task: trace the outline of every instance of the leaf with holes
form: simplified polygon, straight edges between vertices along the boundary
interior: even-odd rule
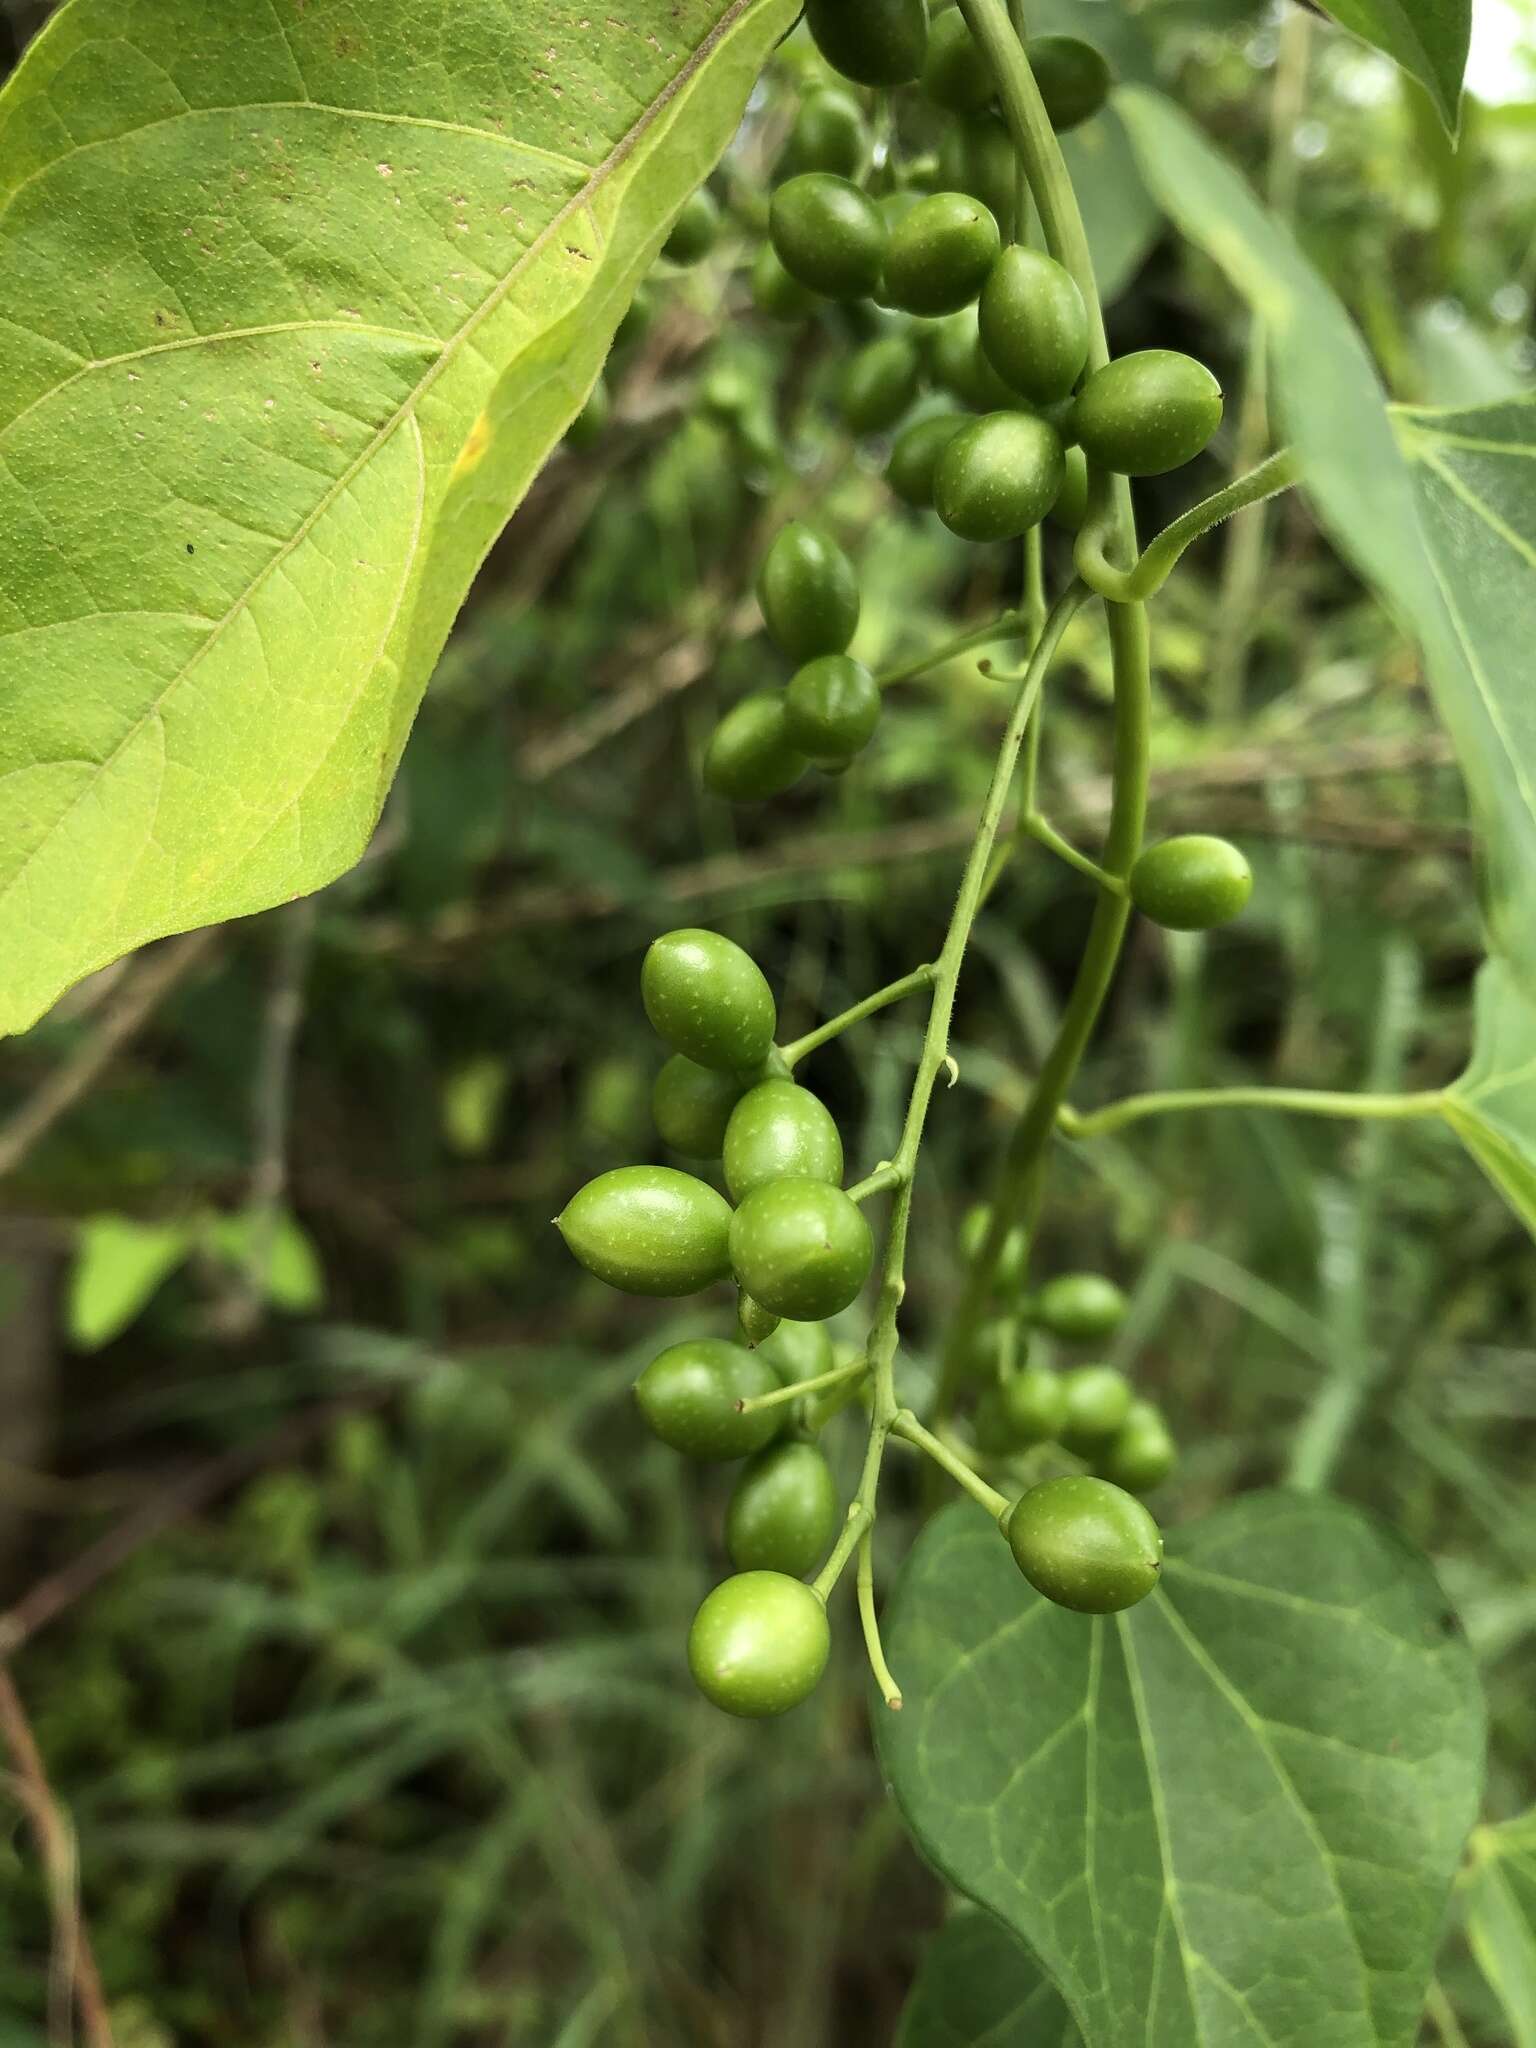
[[[928,1945],[918,1976],[903,2012],[894,2048],[1006,2048],[1009,2043],[1028,2043],[1030,2048],[1081,2048],[1082,2039],[1060,1996],[1018,1939],[993,1915],[973,1910],[957,1911]]]
[[[1482,1774],[1483,1714],[1472,1659],[1429,1571],[1396,1537],[1342,1504],[1298,1495],[1256,1494],[1173,1536],[1161,1591],[1123,1616],[1093,1621],[1049,1605],[1024,1584],[994,1526],[970,1507],[951,1508],[920,1536],[890,1606],[886,1647],[907,1701],[902,1714],[877,1716],[881,1762],[912,1832],[942,1875],[1022,1937],[1063,1995],[1089,2048],[1405,2048],[1415,2037],[1450,1882],[1476,1810]]]
[[[25,1028],[75,979],[142,941],[311,891],[356,860],[372,829],[430,670],[477,566],[595,379],[615,327],[676,213],[728,142],[765,56],[796,15],[795,0],[642,0],[600,21],[562,0],[67,0],[0,96],[0,239],[7,277],[7,343],[0,369],[0,704],[0,1032]]]

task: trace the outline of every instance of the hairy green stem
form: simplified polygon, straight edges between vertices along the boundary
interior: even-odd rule
[[[1078,573],[1093,590],[1108,600],[1121,603],[1147,601],[1158,592],[1188,546],[1235,513],[1290,488],[1300,478],[1299,462],[1291,450],[1282,448],[1245,475],[1234,480],[1173,521],[1145,549],[1132,570],[1117,569],[1105,556],[1103,533],[1092,520],[1085,523],[1076,543],[1075,560]]]
[[[1020,817],[1020,835],[1030,837],[1102,887],[1122,895],[1127,886],[1123,878],[1111,874],[1074,846],[1039,811],[1031,811]]]
[[[1005,1515],[1013,1504],[1007,1497],[989,1485],[956,1452],[904,1410],[893,1418],[890,1433],[912,1444],[923,1452],[997,1520]]]
[[[877,1195],[887,1192],[900,1185],[902,1178],[901,1170],[892,1162],[884,1162],[866,1177],[846,1190],[849,1199],[858,1205]]]
[[[1239,1108],[1258,1108],[1326,1118],[1370,1121],[1406,1120],[1442,1114],[1446,1100],[1442,1091],[1399,1094],[1373,1094],[1258,1086],[1240,1086],[1218,1089],[1161,1091],[1128,1098],[1091,1113],[1080,1114],[1064,1104],[1057,1119],[1063,1134],[1078,1140],[1107,1135],[1145,1118],[1176,1112]]]
[[[791,1070],[808,1055],[841,1035],[859,1022],[909,995],[932,985],[937,969],[931,964],[924,964],[872,994],[780,1050],[780,1056]]]

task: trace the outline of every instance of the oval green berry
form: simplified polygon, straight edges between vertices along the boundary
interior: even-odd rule
[[[822,171],[852,180],[860,172],[868,152],[868,140],[861,108],[856,98],[841,87],[829,86],[808,92],[802,100],[777,169],[780,178]]]
[[[1166,839],[1143,853],[1133,867],[1129,883],[1131,900],[1145,915],[1166,928],[1183,931],[1208,930],[1238,917],[1251,897],[1253,878],[1249,864],[1238,848],[1217,836],[1193,834]]]
[[[797,1176],[772,1182],[746,1195],[730,1223],[730,1259],[739,1283],[769,1311],[799,1320],[825,1320],[852,1302],[867,1279],[873,1258],[873,1242],[867,1221],[845,1192],[824,1182]]]
[[[1192,460],[1207,444],[1222,421],[1221,386],[1207,368],[1188,355],[1153,348],[1118,358],[1094,373],[1079,392],[1071,414],[1071,429],[1092,464],[1130,477],[1161,474]]]
[[[818,1566],[828,1552],[840,1520],[836,1483],[824,1453],[815,1444],[793,1441],[769,1447],[752,1458],[740,1475],[727,1509],[725,1532],[727,1553],[737,1570],[771,1570],[801,1579]]]
[[[667,1145],[685,1156],[702,1159],[720,1158],[730,1115],[750,1084],[742,1075],[706,1068],[680,1053],[665,1061],[652,1087],[651,1107],[657,1131]]]
[[[696,1293],[724,1276],[730,1267],[728,1243],[732,1214],[723,1197],[701,1180],[673,1168],[634,1166],[607,1172],[579,1190],[556,1222],[571,1252],[588,1271],[612,1286],[634,1294],[673,1297]]]
[[[1104,1275],[1088,1272],[1059,1275],[1041,1288],[1033,1307],[1034,1318],[1053,1335],[1074,1342],[1098,1342],[1114,1334],[1124,1322],[1128,1305],[1120,1288]]]
[[[985,108],[997,92],[989,65],[958,9],[940,14],[932,23],[921,84],[924,95],[935,104],[953,113],[973,113]]]
[[[858,578],[849,558],[831,537],[804,522],[791,522],[781,529],[765,556],[758,579],[757,596],[769,633],[782,652],[800,664],[824,655],[844,653],[853,637],[861,614]]]
[[[927,416],[905,428],[894,444],[886,471],[886,478],[894,492],[908,504],[920,508],[930,508],[933,502],[934,476],[939,458],[956,432],[966,423],[962,415],[946,412]]]
[[[771,243],[764,242],[754,260],[751,276],[751,285],[754,304],[765,317],[786,322],[803,320],[813,311],[817,303],[816,295],[792,278],[782,265]]]
[[[888,241],[886,222],[877,204],[852,182],[821,171],[797,176],[777,189],[770,204],[769,233],[778,258],[789,275],[806,288],[834,301],[871,297],[880,286]]]
[[[700,187],[685,202],[662,246],[661,255],[679,266],[691,266],[703,260],[715,246],[721,227],[719,208],[707,189]]]
[[[1131,1493],[1148,1493],[1167,1480],[1177,1462],[1177,1447],[1164,1419],[1152,1402],[1135,1401],[1120,1430],[1097,1462],[1101,1476]]]
[[[1006,384],[1036,405],[1061,400],[1071,392],[1086,363],[1089,339],[1088,316],[1081,292],[1068,270],[1045,254],[1017,244],[1001,252],[984,283],[979,304],[979,335],[988,360]]]
[[[840,74],[862,85],[888,87],[914,82],[923,71],[928,37],[928,0],[806,0],[805,21],[824,59]]]
[[[1015,1226],[1006,1236],[995,1273],[994,1284],[999,1291],[1007,1293],[1018,1289],[1026,1271],[1028,1252],[1027,1235],[1021,1226]],[[974,1258],[984,1242],[990,1229],[992,1214],[990,1205],[978,1202],[967,1211],[962,1221],[959,1238],[962,1253],[967,1260]]]
[[[1052,34],[1028,38],[1026,52],[1054,131],[1064,133],[1092,117],[1105,103],[1112,79],[1106,60],[1094,46],[1078,38]]]
[[[1027,412],[1000,412],[985,416],[959,431],[939,459],[935,479],[935,508],[944,524],[961,537],[978,543],[1016,538],[1040,522],[1058,497],[1064,476],[1064,455],[1060,437],[1048,423]]]
[[[764,1309],[744,1292],[738,1289],[738,1327],[742,1340],[749,1349],[758,1349],[781,1327],[781,1319]]]
[[[919,388],[920,360],[916,344],[905,334],[888,334],[869,342],[852,356],[845,367],[839,385],[839,407],[844,423],[852,434],[863,436],[881,433],[895,424],[910,407]]]
[[[1085,1476],[1052,1479],[1026,1492],[1013,1508],[1005,1528],[1009,1545],[1024,1576],[1048,1600],[1078,1612],[1101,1615],[1128,1609],[1156,1589],[1163,1556],[1162,1536],[1148,1511],[1128,1493],[1104,1480]]]
[[[734,706],[718,724],[706,748],[702,768],[703,783],[712,794],[732,802],[759,802],[785,791],[799,779],[809,762],[789,740],[782,693],[776,690],[751,693]]]
[[[773,1079],[761,1083],[740,1098],[730,1118],[723,1145],[725,1179],[732,1199],[739,1204],[749,1193],[772,1182],[798,1176],[835,1185],[841,1184],[844,1163],[842,1142],[831,1114],[814,1094],[791,1081]]]
[[[696,1685],[718,1707],[739,1717],[760,1718],[782,1713],[803,1702],[820,1680],[830,1653],[830,1628],[821,1596],[797,1579],[772,1571],[752,1571],[727,1579],[709,1593],[694,1617],[688,1640],[688,1661]]]
[[[698,928],[681,928],[656,939],[647,951],[641,973],[641,997],[650,1023],[663,1040],[701,1065],[720,1071],[743,1072],[759,1066],[772,1049],[777,1010],[766,978],[746,951],[721,934]]]
[[[1017,160],[1007,127],[997,115],[983,112],[972,119],[953,122],[939,149],[939,174],[946,186],[963,191],[984,203],[997,222],[1003,241],[1011,241],[1015,228],[1017,180]]]
[[[879,723],[883,696],[872,672],[846,655],[823,656],[801,668],[791,680],[786,693],[786,728],[793,744],[819,765],[835,769],[846,765],[869,743]]]
[[[759,1354],[740,1345],[716,1339],[693,1339],[669,1347],[652,1360],[635,1384],[635,1397],[648,1427],[663,1442],[683,1455],[702,1461],[723,1461],[749,1456],[772,1442],[786,1419],[784,1406],[743,1413],[736,1404],[776,1391],[781,1384],[770,1363]]]
[[[1050,1368],[1040,1365],[1028,1365],[1001,1381],[998,1391],[1000,1410],[1012,1441],[1021,1448],[1056,1440],[1062,1427],[1066,1412],[1066,1393],[1061,1376]]]
[[[985,204],[967,192],[942,192],[931,195],[907,212],[890,236],[884,271],[884,295],[887,301],[917,315],[932,316],[951,314],[975,301],[999,255],[1001,243],[997,221]]]
[[[1063,1377],[1064,1409],[1058,1435],[1059,1441],[1076,1455],[1091,1456],[1101,1451],[1123,1426],[1131,1407],[1132,1393],[1128,1380],[1114,1368],[1104,1365],[1092,1365],[1079,1368]]]

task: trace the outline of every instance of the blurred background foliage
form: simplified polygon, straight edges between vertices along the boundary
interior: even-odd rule
[[[1014,563],[892,506],[879,443],[849,444],[834,396],[856,329],[838,312],[787,328],[755,315],[746,283],[771,167],[811,54],[785,48],[716,181],[737,228],[700,270],[657,272],[610,365],[611,421],[556,455],[491,558],[439,671],[370,858],[321,898],[109,969],[0,1057],[0,1565],[11,1606],[0,1633],[77,1840],[81,1897],[122,2047],[807,2048],[887,2043],[942,1893],[906,1845],[870,1762],[861,1649],[845,1615],[831,1683],[782,1726],[731,1725],[692,1695],[681,1658],[688,1616],[715,1575],[727,1478],[688,1471],[636,1427],[627,1387],[662,1342],[728,1324],[725,1298],[685,1312],[621,1299],[578,1275],[547,1221],[594,1171],[655,1156],[637,962],[651,935],[681,921],[718,923],[766,965],[791,1034],[926,957],[941,931],[1002,716],[1003,688],[965,660],[894,693],[879,739],[853,772],[737,813],[699,794],[696,758],[722,708],[781,675],[746,593],[767,534],[815,503],[861,562],[866,660],[895,660],[1013,598]],[[1439,1129],[1309,1125],[1238,1113],[1152,1125],[1059,1158],[1039,1268],[1105,1267],[1134,1297],[1118,1358],[1167,1409],[1186,1451],[1165,1520],[1284,1477],[1321,1412],[1355,1413],[1334,1480],[1434,1557],[1480,1656],[1492,1708],[1489,1820],[1514,1820],[1536,1801],[1536,1272],[1521,1228]],[[1240,1078],[1336,1087],[1437,1085],[1464,1063],[1479,931],[1463,801],[1413,655],[1289,502],[1203,542],[1159,602],[1154,825],[1229,832],[1251,853],[1259,884],[1248,916],[1208,942],[1139,928],[1078,1098]],[[1536,84],[1528,15],[1484,14],[1461,153],[1387,64],[1315,18],[1227,0],[1046,8],[1171,89],[1274,196],[1369,336],[1397,397],[1455,403],[1531,383]],[[903,1373],[918,1394],[956,1284],[954,1236],[1050,1030],[1086,927],[1090,886],[1041,850],[1018,862],[986,913],[956,1019],[960,1082],[934,1115],[920,1180]],[[1266,445],[1246,323],[1216,275],[1164,234],[1102,122],[1074,145],[1092,216],[1118,276],[1112,344],[1186,347],[1215,366],[1234,402],[1200,474],[1144,487],[1146,531]],[[1096,625],[1083,621],[1052,684],[1043,786],[1056,821],[1091,846],[1107,800],[1108,672]],[[45,1884],[18,1807],[0,1849],[0,2043],[40,2044],[69,1871]],[[856,1162],[886,1155],[916,1049],[912,1019],[896,1010],[815,1061]],[[1518,2041],[1457,1922],[1425,2039],[1489,2048]],[[918,1507],[898,1486],[879,1536],[889,1572]],[[1487,1836],[1464,1893],[1475,1904],[1497,1859]],[[10,7],[16,44],[45,9]]]

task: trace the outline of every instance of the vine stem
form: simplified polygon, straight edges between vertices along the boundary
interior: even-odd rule
[[[857,1023],[913,993],[932,986],[937,971],[933,964],[925,964],[879,990],[820,1026],[780,1049],[780,1055],[791,1070],[808,1055],[839,1036]]]
[[[1117,569],[1104,555],[1102,535],[1092,520],[1086,522],[1075,547],[1075,562],[1078,572],[1094,591],[1109,600],[1120,603],[1146,601],[1157,593],[1189,545],[1237,512],[1265,501],[1297,483],[1301,464],[1290,449],[1282,449],[1178,517],[1149,543],[1132,570]]]
[[[979,1476],[968,1463],[939,1438],[917,1421],[910,1411],[901,1411],[893,1420],[891,1433],[919,1448],[995,1519],[1002,1519],[1014,1503]]]
[[[928,671],[992,641],[1024,635],[1028,629],[1028,622],[1021,611],[1006,611],[984,626],[967,629],[905,663],[883,671],[875,678],[881,689],[919,677]]]
[[[1260,1086],[1240,1086],[1220,1089],[1163,1091],[1130,1097],[1092,1113],[1080,1114],[1064,1104],[1057,1117],[1062,1134],[1075,1139],[1089,1139],[1110,1134],[1142,1119],[1173,1112],[1235,1108],[1258,1108],[1326,1118],[1386,1121],[1422,1118],[1443,1114],[1445,1103],[1444,1091],[1392,1094],[1356,1093]]]
[[[872,1529],[866,1528],[859,1539],[856,1581],[859,1611],[871,1670],[887,1706],[893,1712],[903,1708],[903,1697],[885,1658],[874,1600]]]

